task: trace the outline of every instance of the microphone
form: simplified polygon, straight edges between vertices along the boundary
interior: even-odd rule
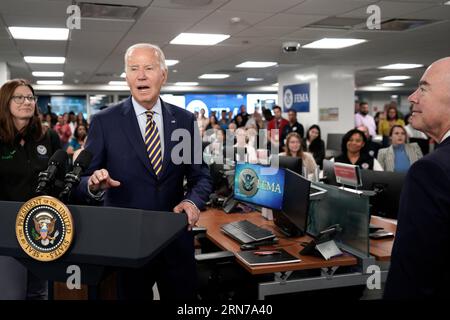
[[[71,192],[72,188],[80,183],[80,177],[83,171],[87,169],[93,157],[92,153],[85,149],[80,152],[80,153],[74,162],[73,169],[72,171],[66,174],[64,179],[65,185],[63,190],[58,197],[61,199],[68,199]]]
[[[37,195],[47,195],[50,184],[54,182],[57,172],[64,168],[68,160],[68,155],[64,150],[58,149],[52,156],[49,160],[47,170],[39,173],[38,178],[38,185],[35,191]]]

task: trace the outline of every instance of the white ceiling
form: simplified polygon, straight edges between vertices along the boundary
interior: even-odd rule
[[[207,0],[87,0],[91,2],[119,5],[134,5],[141,8],[139,17],[135,20],[94,19],[90,18],[82,19],[80,30],[71,30],[69,41],[36,41],[11,39],[7,26],[65,27],[67,17],[66,10],[73,0],[0,0],[0,60],[8,63],[12,77],[19,77],[35,80],[31,75],[31,71],[65,71],[64,83],[83,85],[104,84],[112,80],[119,80],[123,69],[123,55],[127,47],[138,42],[153,42],[162,47],[167,59],[178,59],[180,63],[170,68],[169,84],[179,81],[197,81],[203,86],[233,87],[240,88],[248,87],[247,77],[265,78],[257,85],[269,85],[276,82],[278,73],[314,65],[349,65],[356,69],[356,86],[374,85],[379,77],[395,74],[410,75],[413,79],[405,81],[407,90],[414,87],[424,69],[395,72],[375,69],[379,66],[397,62],[429,64],[438,58],[450,55],[450,6],[441,5],[445,0]],[[334,29],[312,28],[310,24],[332,17],[339,17],[367,19],[366,9],[371,3],[380,6],[382,21],[393,18],[412,19],[432,19],[438,22],[423,27],[401,32],[362,29],[361,25],[352,29]],[[324,37],[353,37],[367,39],[367,43],[340,50],[301,49],[298,53],[282,53],[281,46],[284,41],[298,41],[305,44]],[[168,44],[180,32],[217,33],[231,34],[230,38],[215,46],[185,46]],[[66,56],[65,65],[28,65],[22,58],[27,55]],[[263,69],[238,69],[234,66],[246,60],[277,61],[279,66]],[[206,80],[198,79],[199,74],[229,71],[231,77],[221,80]],[[231,22],[232,17],[239,17],[240,21],[236,23]]]

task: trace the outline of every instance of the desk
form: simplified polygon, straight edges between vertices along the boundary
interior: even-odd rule
[[[377,261],[390,261],[391,254],[394,241],[394,238],[387,239],[381,239],[377,240],[371,239],[370,242],[370,254],[374,256]],[[397,224],[396,220],[384,218],[376,216],[371,216],[371,224],[381,227],[387,231],[391,232],[396,233]]]
[[[269,248],[282,248],[291,254],[301,259],[301,262],[297,263],[257,266],[249,266],[238,259],[237,260],[247,271],[254,275],[289,271],[325,268],[337,266],[349,266],[357,264],[357,259],[349,254],[327,260],[317,257],[299,255],[299,251],[303,248],[299,243],[312,240],[309,236],[288,239],[278,231],[273,222],[265,220],[258,212],[243,214],[227,214],[220,210],[216,209],[211,209],[201,214],[198,225],[207,228],[207,236],[212,242],[221,248],[235,253],[241,250],[239,243],[226,235],[220,230],[220,226],[233,221],[242,220],[248,220],[256,225],[271,231],[279,238],[279,243]]]
[[[248,220],[257,225],[270,230],[276,234],[280,240],[276,247],[282,247],[287,251],[295,256],[299,257],[302,261],[298,263],[251,267],[237,259],[236,260],[240,265],[253,275],[266,274],[274,274],[274,280],[269,282],[264,282],[258,283],[258,299],[261,300],[270,295],[326,289],[359,285],[364,285],[371,274],[366,274],[365,271],[368,265],[375,264],[375,258],[371,257],[356,257],[347,253],[342,256],[327,260],[311,256],[303,256],[298,253],[302,248],[299,243],[301,241],[309,241],[310,237],[291,238],[287,239],[279,233],[272,221],[267,221],[258,212],[242,214],[226,214],[222,210],[214,209],[210,209],[201,213],[198,225],[207,228],[207,238],[222,249],[236,253],[240,250],[240,246],[237,242],[226,235],[220,229],[220,225],[238,220]],[[296,278],[294,276],[296,271],[303,270],[311,270],[313,269],[320,270],[320,276],[315,276]],[[351,265],[352,270],[340,274],[336,274],[337,268]]]

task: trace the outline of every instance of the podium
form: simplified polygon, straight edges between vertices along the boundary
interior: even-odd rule
[[[91,287],[98,285],[109,269],[121,268],[139,268],[150,262],[158,253],[179,236],[181,232],[187,228],[187,216],[183,214],[135,209],[112,207],[103,207],[68,205],[73,218],[74,226],[74,238],[71,246],[65,254],[57,260],[49,262],[41,262],[33,259],[24,252],[17,241],[15,230],[16,217],[23,202],[0,201],[0,213],[2,221],[0,225],[0,255],[15,257],[40,279],[65,282],[69,276],[66,269],[71,265],[77,265],[81,272],[81,283],[86,284]]]

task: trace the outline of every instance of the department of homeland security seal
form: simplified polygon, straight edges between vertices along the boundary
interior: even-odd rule
[[[21,206],[16,219],[16,236],[19,243],[23,250],[31,257],[36,260],[43,261],[52,261],[61,257],[69,248],[72,242],[74,229],[73,228],[73,220],[69,210],[60,200],[49,196],[40,196],[31,199]]]
[[[255,195],[258,190],[258,186],[259,180],[257,175],[255,171],[249,168],[245,168],[240,172],[239,179],[239,192],[249,197],[251,197]]]

